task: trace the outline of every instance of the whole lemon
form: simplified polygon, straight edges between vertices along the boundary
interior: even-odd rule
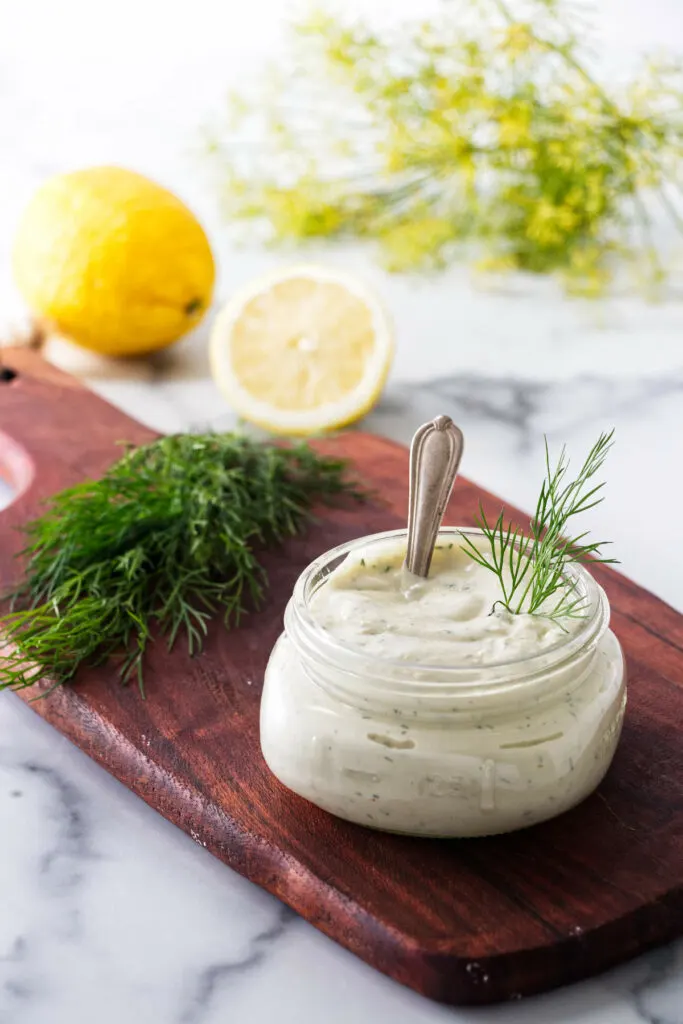
[[[20,222],[14,249],[14,273],[20,290],[31,309],[81,346],[107,355],[120,356],[144,354],[171,344],[199,322],[210,304],[215,274],[212,253],[204,231],[191,211],[173,194],[142,175],[119,167],[95,167],[52,177],[35,194]]]

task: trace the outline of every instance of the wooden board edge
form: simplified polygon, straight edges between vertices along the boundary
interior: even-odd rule
[[[683,886],[663,893],[653,905],[636,907],[629,915],[556,942],[489,956],[465,958],[449,948],[449,941],[421,944],[381,924],[346,894],[329,885],[271,844],[259,842],[248,831],[198,795],[188,816],[187,793],[158,765],[118,730],[102,720],[79,696],[77,689],[63,688],[35,701],[29,691],[15,695],[148,805],[218,859],[256,885],[272,894],[328,937],[343,946],[373,968],[430,999],[449,1005],[469,1006],[493,1004],[544,993],[602,973],[655,947],[680,937],[683,918]],[[314,915],[306,898],[312,884],[322,892]]]
[[[81,380],[44,359],[37,350],[27,346],[0,346],[0,365],[16,372],[18,376],[26,375],[39,381],[77,390],[89,390]]]
[[[519,953],[511,953],[477,961],[465,960],[446,950],[415,947],[406,952],[404,936],[401,946],[373,919],[360,926],[357,912],[355,918],[349,905],[347,935],[342,941],[352,951],[384,973],[436,1000],[461,1005],[490,1003],[502,999],[492,989],[491,979],[511,976],[513,969],[511,961]],[[614,945],[628,940],[602,933],[614,924],[605,925],[559,947],[565,952],[559,966],[549,965],[544,959],[550,947],[538,946],[526,984],[517,986],[520,995],[531,995],[601,972],[646,949],[670,940],[680,933],[683,916],[683,894],[676,889],[665,894],[655,906],[638,908],[630,915],[644,934],[633,948]],[[177,815],[159,799],[159,769],[131,742],[126,769],[116,767],[107,754],[107,744],[118,734],[80,700],[80,726],[89,721],[91,750],[82,740],[82,734],[70,733],[67,720],[45,713],[34,703],[33,709],[72,740],[110,772],[128,785],[149,804],[185,831],[192,833],[191,822]],[[235,853],[205,835],[206,811],[198,800],[197,840],[217,857],[301,912],[285,882],[295,876],[286,875],[282,871],[282,854],[273,847],[274,863],[261,866],[248,842]],[[371,956],[367,952],[367,930],[363,942],[353,936],[369,928],[381,932],[384,945],[379,963],[374,947]],[[407,455],[405,445],[358,430],[352,434],[355,439],[368,439]],[[617,578],[639,598],[646,592],[620,573],[608,568],[601,568],[600,572]],[[73,382],[73,378],[57,370],[59,380],[36,374],[36,378],[51,383]],[[311,921],[318,929],[340,941],[325,925],[325,914]],[[27,375],[34,360],[43,361],[33,353],[28,353]],[[581,963],[581,955],[587,960],[577,974],[572,972],[576,962]],[[500,499],[483,491],[487,500],[500,504]],[[629,926],[630,938],[635,944],[635,923]],[[461,478],[462,485],[474,488],[473,484]],[[653,600],[666,608],[671,608],[652,595]],[[336,438],[318,441],[321,447]],[[82,387],[77,381],[64,386]],[[236,861],[240,859],[246,862],[243,869]],[[328,913],[339,908],[327,906]],[[483,974],[488,974],[488,981],[482,982]],[[78,691],[69,691],[67,696],[72,697]],[[164,774],[164,783],[168,789],[168,778]],[[130,419],[120,412],[122,420]]]

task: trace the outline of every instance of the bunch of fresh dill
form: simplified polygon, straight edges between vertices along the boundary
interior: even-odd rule
[[[588,531],[573,532],[573,518],[598,505],[603,499],[604,482],[593,484],[593,478],[602,466],[613,442],[613,430],[600,436],[589,452],[575,479],[567,481],[569,462],[564,446],[555,467],[551,465],[547,441],[545,445],[546,472],[528,535],[519,526],[505,525],[503,509],[494,523],[490,523],[481,504],[475,522],[488,541],[489,549],[481,548],[463,533],[464,550],[478,564],[494,573],[499,581],[502,596],[498,603],[512,614],[541,614],[561,623],[562,618],[582,618],[586,609],[584,596],[578,593],[566,570],[571,563],[589,561],[614,564],[615,559],[602,557],[601,551],[607,542],[593,542],[588,539]]]
[[[172,646],[179,636],[185,636],[191,654],[201,650],[209,619],[220,612],[227,626],[261,599],[266,581],[258,553],[300,530],[317,502],[328,503],[343,495],[361,498],[360,490],[347,478],[345,462],[321,456],[304,444],[289,448],[260,443],[239,434],[172,435],[130,450],[97,481],[87,481],[53,496],[45,513],[26,527],[27,538],[25,579],[13,595],[12,611],[0,620],[0,629],[11,644],[0,663],[0,687],[25,688],[44,678],[58,685],[72,679],[80,665],[117,658],[123,682],[135,676],[143,693],[143,665],[146,649],[158,633]]]
[[[258,90],[233,97],[227,121],[212,130],[210,147],[227,216],[262,222],[276,241],[345,235],[377,240],[390,270],[440,266],[465,253],[483,270],[521,270],[559,275],[569,291],[593,296],[606,288],[618,257],[627,257],[642,286],[651,292],[665,277],[664,263],[651,230],[659,209],[679,229],[683,227],[683,67],[677,59],[646,60],[629,82],[606,84],[595,74],[594,41],[584,15],[590,7],[561,0],[444,0],[442,13],[379,32],[363,21],[320,13],[294,26],[291,70],[265,72]]]

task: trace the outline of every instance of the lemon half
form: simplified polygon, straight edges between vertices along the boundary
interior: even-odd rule
[[[390,320],[378,300],[355,278],[335,270],[311,266],[297,266],[273,273],[249,285],[228,302],[215,321],[210,344],[210,359],[214,380],[230,404],[245,419],[278,434],[305,435],[341,427],[358,419],[374,405],[381,392],[393,359],[394,343]]]

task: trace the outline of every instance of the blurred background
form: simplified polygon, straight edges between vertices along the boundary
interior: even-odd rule
[[[0,307],[6,340],[26,329],[26,307],[11,278],[10,252],[20,214],[38,186],[54,174],[110,162],[148,175],[187,202],[206,230],[217,263],[213,307],[197,328],[173,347],[143,359],[111,360],[50,337],[44,353],[132,415],[161,431],[234,425],[236,414],[210,376],[206,349],[216,309],[240,288],[266,271],[302,260],[351,272],[383,302],[395,326],[396,352],[386,388],[364,426],[406,441],[419,420],[444,410],[461,422],[468,436],[464,472],[514,502],[528,506],[536,493],[543,433],[581,454],[603,426],[617,426],[617,444],[610,461],[608,499],[597,512],[596,529],[613,538],[626,570],[670,600],[676,599],[676,582],[650,530],[651,513],[633,494],[657,495],[660,508],[675,509],[683,496],[680,481],[683,391],[683,306],[677,294],[680,240],[671,240],[671,225],[655,218],[654,233],[661,232],[672,275],[654,301],[626,280],[592,301],[568,295],[553,276],[516,273],[489,278],[474,271],[470,260],[456,258],[440,273],[387,273],[371,246],[335,241],[282,249],[261,246],[249,231],[240,246],[222,215],[215,165],[207,157],[207,141],[224,115],[227,94],[235,90],[249,100],[268,60],[286,70],[293,65],[288,25],[311,10],[307,5],[261,0],[238,6],[198,0],[189,6],[125,0],[109,8],[69,0],[56,5],[31,0],[4,10],[0,35]],[[675,54],[683,19],[677,0],[605,0],[595,6],[575,5],[581,17],[589,11],[594,33],[590,67],[609,88],[621,88],[644,52]],[[407,0],[347,1],[337,12],[352,25],[356,16],[389,34],[417,12]],[[442,15],[459,5],[431,0],[420,5],[420,20]],[[311,78],[311,97],[317,93],[317,79]]]
[[[36,301],[25,301],[72,252],[56,244],[39,254],[45,268],[41,280],[17,289],[10,258],[22,214],[38,188],[54,176],[101,164],[117,164],[154,180],[188,204],[206,232],[217,268],[212,300],[205,317],[174,345],[136,358],[113,358],[76,345],[49,326],[42,334],[43,354],[134,417],[161,432],[234,427],[240,419],[234,402],[214,378],[207,351],[220,308],[266,273],[303,262],[346,274],[386,309],[397,345],[385,385],[378,381],[370,411],[353,425],[406,442],[421,421],[448,412],[466,432],[463,473],[523,509],[534,505],[543,471],[543,435],[556,452],[564,442],[578,463],[602,429],[616,428],[616,444],[605,467],[606,497],[587,523],[597,536],[611,540],[622,570],[683,612],[683,556],[678,542],[662,545],[664,524],[676,524],[683,500],[683,238],[670,212],[645,198],[649,227],[632,244],[661,250],[668,275],[646,283],[617,264],[614,277],[592,298],[569,293],[558,273],[481,273],[470,253],[448,253],[443,270],[387,271],[372,240],[315,239],[308,245],[265,246],[248,220],[236,232],[221,201],[231,159],[218,164],[208,151],[217,134],[223,139],[228,93],[234,92],[259,113],[259,85],[266,63],[274,62],[286,79],[298,67],[288,25],[309,15],[310,6],[277,0],[194,0],[190,3],[125,0],[106,5],[77,0],[21,0],[0,12],[0,341],[24,344],[32,338]],[[19,1024],[135,1020],[213,1024],[239,1014],[252,1021],[387,1020],[406,1022],[475,1019],[423,1001],[377,975],[213,859],[143,805],[16,701],[3,700],[0,752],[0,828],[4,855],[0,891],[0,1021]],[[628,87],[646,50],[666,61],[683,56],[683,8],[679,0],[598,0],[567,6],[577,25],[594,24],[585,65],[611,96]],[[613,975],[533,1002],[539,1020],[624,1024],[647,1019],[681,1024],[681,948],[672,946]],[[452,17],[455,34],[473,13],[468,0],[349,0],[331,7],[345,23],[371,25],[380,38],[392,39],[406,19]],[[642,147],[636,172],[651,176],[650,156],[666,143],[666,177],[680,180],[681,83],[664,100],[668,129],[654,124],[655,145]],[[527,1004],[482,1011],[476,1020],[522,1022],[532,1019]],[[579,143],[583,112],[592,124],[610,121],[610,112],[591,92],[588,111],[574,103]],[[542,3],[510,2],[524,25],[542,27]],[[623,136],[605,142],[605,173],[619,163]],[[529,34],[516,32],[507,41],[523,65]],[[447,188],[448,175],[426,169],[426,189]],[[348,106],[341,99],[327,114],[344,124]],[[478,231],[501,231],[499,222],[480,214]],[[265,158],[244,172],[277,170],[280,164]],[[307,92],[314,106],[322,79],[314,72]],[[67,226],[79,217],[77,201],[66,209]],[[168,251],[160,244],[158,268],[163,279]],[[35,226],[26,251],[46,237]],[[501,8],[493,2],[496,30],[501,32]],[[408,73],[397,48],[396,75]],[[364,66],[370,77],[381,68],[370,60]],[[574,206],[582,212],[591,204],[579,196]]]

